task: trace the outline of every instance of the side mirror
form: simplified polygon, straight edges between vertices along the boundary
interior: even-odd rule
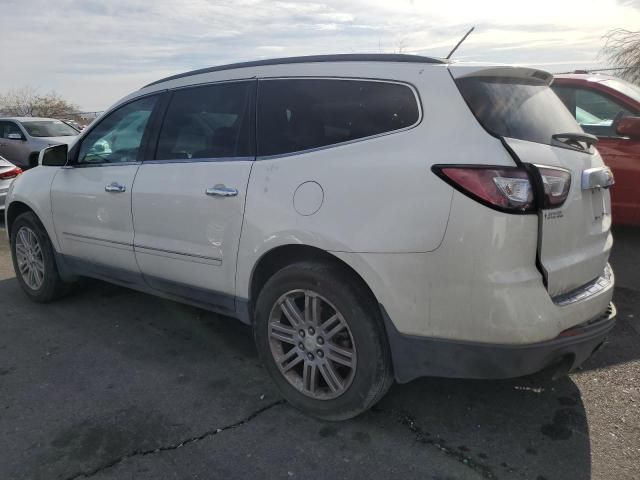
[[[624,116],[619,119],[615,126],[616,133],[619,135],[629,137],[635,139],[640,139],[640,117],[634,116]]]
[[[19,133],[9,133],[6,138],[12,140],[24,140],[24,137]]]
[[[46,166],[55,166],[59,167],[67,165],[68,153],[68,145],[64,144],[59,145],[55,145],[44,149],[39,153],[39,157],[38,161],[39,165]]]

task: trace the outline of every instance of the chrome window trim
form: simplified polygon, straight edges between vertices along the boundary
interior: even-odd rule
[[[92,168],[97,167],[109,167],[122,166],[141,165],[143,161],[133,161],[129,162],[125,162],[99,163],[91,164],[93,163],[70,164],[63,166],[62,169]]]
[[[255,160],[255,156],[242,156],[240,157],[219,157],[205,158],[183,159],[144,160],[140,163],[147,164],[168,164],[191,163],[214,163],[223,162],[246,161],[252,162]]]

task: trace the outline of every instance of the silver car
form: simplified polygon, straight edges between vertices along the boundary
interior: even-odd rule
[[[25,169],[37,166],[38,154],[43,149],[56,144],[69,144],[79,133],[76,129],[59,120],[49,118],[27,117],[12,117],[10,118],[0,118],[0,155],[13,164]]]
[[[8,190],[15,177],[22,173],[22,170],[18,167],[15,166],[2,157],[0,155],[0,212],[3,212],[5,208],[5,201]]]

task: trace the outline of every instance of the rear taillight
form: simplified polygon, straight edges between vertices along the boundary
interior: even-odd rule
[[[566,200],[569,192],[571,182],[571,172],[560,168],[541,166],[538,165],[537,168],[541,177],[544,189],[544,199],[542,203],[542,208],[547,209],[559,208]]]
[[[18,167],[13,167],[13,168],[9,170],[4,172],[0,172],[0,180],[4,180],[14,178],[23,173],[22,169]]]
[[[451,185],[466,195],[492,208],[511,213],[527,213],[535,210],[534,192],[529,175],[526,170],[514,167],[488,166],[466,166],[434,166],[433,171]]]

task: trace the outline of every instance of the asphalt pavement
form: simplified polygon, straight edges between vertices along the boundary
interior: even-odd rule
[[[612,263],[617,275],[616,301],[620,319],[603,349],[577,372],[553,382],[541,376],[505,381],[473,381],[427,378],[394,387],[375,409],[353,420],[340,423],[321,422],[301,414],[282,401],[258,361],[249,328],[225,317],[89,279],[78,284],[70,297],[48,305],[32,304],[21,292],[14,275],[4,231],[0,223],[0,479],[278,479],[504,479],[563,480],[640,479],[640,229],[617,229]]]

